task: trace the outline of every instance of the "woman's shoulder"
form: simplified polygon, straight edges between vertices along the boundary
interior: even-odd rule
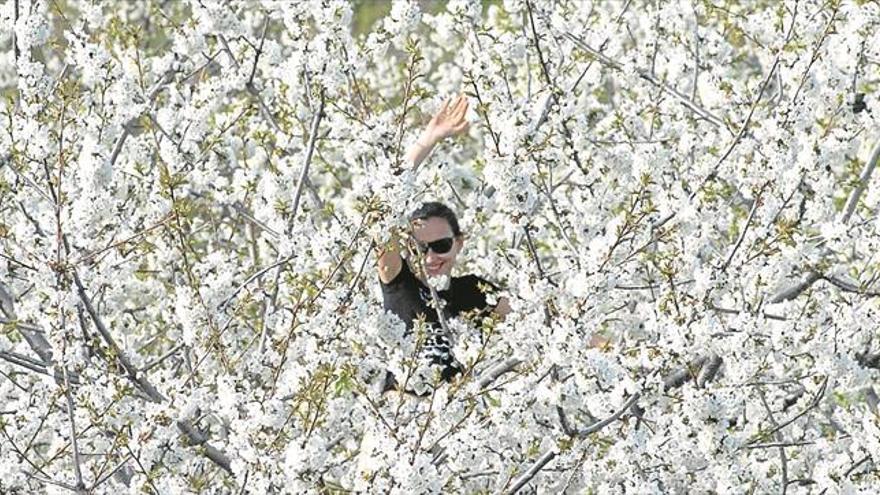
[[[493,292],[499,290],[499,286],[480,276],[475,274],[467,274],[459,277],[453,277],[451,281],[452,286],[457,289],[461,288],[476,289],[484,293]]]

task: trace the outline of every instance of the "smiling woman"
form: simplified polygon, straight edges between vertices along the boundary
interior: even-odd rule
[[[464,241],[455,213],[443,203],[426,202],[410,215],[413,243],[418,249],[410,251],[413,255],[404,260],[397,251],[382,253],[379,273],[382,288],[384,308],[398,316],[406,325],[408,334],[412,336],[417,321],[423,321],[428,327],[428,334],[421,348],[420,357],[430,366],[437,366],[440,377],[447,382],[462,371],[461,365],[451,353],[451,337],[446,333],[444,322],[466,313],[475,312],[479,315],[486,315],[492,312],[504,317],[510,310],[506,298],[500,298],[497,305],[490,305],[488,295],[498,291],[498,287],[485,279],[472,274],[459,277],[450,277],[457,256],[463,247]],[[397,380],[389,373],[382,388],[383,392],[397,388]],[[382,269],[392,265],[387,258],[395,258],[396,273]],[[427,389],[415,390],[415,394],[428,394]],[[436,291],[436,301],[432,292],[432,286]]]
[[[454,212],[445,205],[434,202],[424,204],[410,215],[410,220],[413,225],[413,236],[419,251],[423,256],[425,276],[430,277],[449,275],[454,264],[457,255],[463,247],[463,238]]]
[[[423,321],[429,326],[427,337],[421,347],[420,357],[431,366],[439,366],[440,377],[447,382],[462,371],[461,365],[450,352],[451,337],[446,330],[445,321],[467,312],[476,311],[480,314],[494,313],[502,317],[510,312],[509,301],[502,296],[495,305],[489,305],[487,294],[497,292],[499,287],[474,274],[451,278],[457,256],[464,247],[464,238],[455,213],[447,206],[438,202],[426,202],[410,214],[410,256],[405,260],[401,255],[401,248],[396,238],[378,252],[378,270],[382,288],[384,308],[398,316],[406,325],[408,335],[413,336],[416,322]],[[465,131],[469,125],[465,118],[468,106],[467,98],[460,96],[453,102],[446,100],[406,157],[415,169],[430,152],[434,145],[442,139]],[[388,372],[382,392],[398,388],[396,379]],[[424,389],[415,393],[422,394],[427,393]],[[436,300],[432,292],[432,288],[436,290]]]

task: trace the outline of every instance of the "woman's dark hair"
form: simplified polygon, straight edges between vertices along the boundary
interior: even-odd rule
[[[410,214],[409,218],[410,222],[418,220],[425,220],[431,217],[438,217],[447,220],[455,237],[460,236],[461,232],[456,214],[450,208],[444,204],[439,202],[425,202]]]

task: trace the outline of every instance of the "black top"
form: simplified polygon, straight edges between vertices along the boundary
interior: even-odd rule
[[[437,312],[431,303],[430,289],[413,274],[406,260],[403,260],[400,273],[389,284],[382,283],[384,308],[400,317],[406,325],[408,330],[412,330],[414,320],[423,316],[426,322],[439,324]],[[459,277],[452,277],[448,289],[436,291],[444,306],[444,315],[447,320],[478,309],[475,313],[488,313],[491,309],[487,303],[485,290],[489,292],[498,291],[497,287],[481,277],[472,274]]]
[[[432,363],[442,367],[441,375],[446,381],[461,371],[461,366],[451,353],[451,345],[441,329],[437,312],[432,303],[432,297],[429,288],[413,274],[406,260],[402,260],[401,272],[389,284],[381,283],[384,308],[401,318],[406,325],[408,334],[413,330],[415,320],[422,318],[436,331],[429,335],[423,348],[422,355]],[[437,291],[447,321],[451,318],[468,315],[481,316],[488,315],[494,307],[489,305],[486,300],[486,294],[497,291],[498,287],[482,278],[472,274],[459,277],[452,277],[448,289]],[[386,384],[386,388],[394,388],[394,383]]]

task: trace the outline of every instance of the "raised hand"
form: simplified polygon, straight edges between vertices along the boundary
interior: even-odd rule
[[[446,138],[466,131],[469,125],[465,117],[468,109],[468,100],[463,94],[458,97],[447,99],[428,124],[412,147],[408,151],[405,159],[413,165],[415,170],[431,151],[438,142]]]
[[[463,95],[460,95],[454,99],[447,99],[438,111],[432,118],[425,131],[432,141],[437,142],[446,138],[466,131],[469,125],[468,121],[465,118],[469,103],[467,97]]]

